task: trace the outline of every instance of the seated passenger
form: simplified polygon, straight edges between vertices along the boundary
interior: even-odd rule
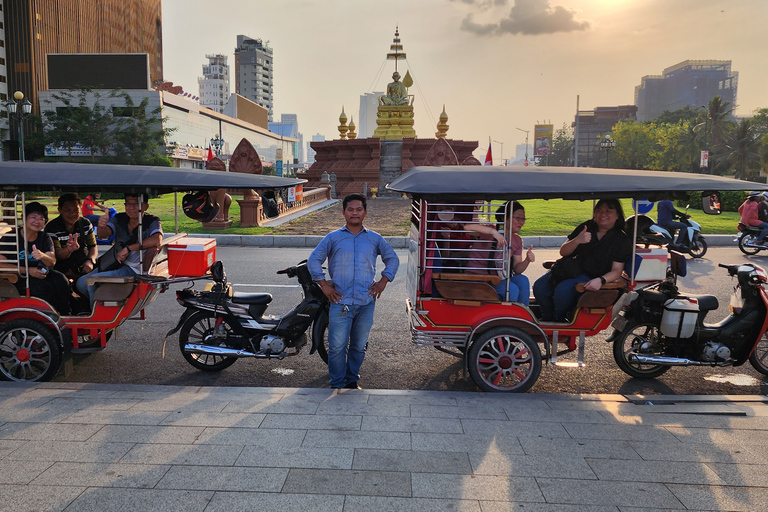
[[[511,258],[510,269],[513,273],[509,279],[502,279],[499,285],[493,286],[501,300],[506,300],[505,295],[508,288],[510,301],[517,302],[528,306],[530,299],[530,284],[528,279],[523,273],[531,262],[536,261],[532,245],[526,252],[525,258],[523,258],[523,240],[518,234],[525,222],[525,211],[522,204],[515,201],[512,206],[511,238],[508,243],[503,234],[492,226],[479,224],[470,224],[464,225],[464,229],[480,232],[480,239],[472,244],[471,258],[466,272],[472,274],[487,274],[495,272],[487,267],[494,265],[493,258],[499,258],[495,254],[501,248],[509,244]],[[507,208],[506,205],[499,208],[496,213],[497,224],[504,226]]]
[[[29,202],[25,208],[25,218],[23,232],[19,232],[18,241],[15,233],[11,232],[0,238],[0,247],[4,250],[18,254],[20,274],[22,278],[15,284],[20,294],[25,295],[27,283],[25,278],[27,268],[30,276],[29,287],[31,296],[41,298],[50,304],[62,315],[70,315],[70,307],[71,289],[67,277],[53,268],[56,263],[54,245],[50,236],[43,231],[48,217],[48,211],[46,207],[38,202]],[[2,266],[8,268],[16,268],[16,262],[12,263],[1,253],[0,258]],[[24,231],[27,239],[27,246],[24,245]]]
[[[568,240],[560,247],[561,257],[548,272],[534,283],[533,292],[540,307],[542,321],[567,322],[567,315],[575,306],[579,295],[575,288],[575,284],[583,282],[587,290],[598,291],[603,284],[620,278],[625,262],[631,257],[631,242],[624,230],[624,215],[620,202],[615,199],[601,199],[594,207],[593,218],[581,224],[568,236]]]
[[[98,251],[95,234],[92,225],[88,219],[80,216],[80,198],[75,194],[63,194],[58,201],[59,217],[52,220],[46,225],[46,232],[52,237],[56,258],[55,269],[63,273],[69,278],[75,280],[93,270],[98,256]]]
[[[101,215],[94,212],[98,210],[104,214],[108,215],[108,209],[104,204],[99,202],[100,193],[96,193],[87,195],[81,206],[83,217],[87,218],[91,223],[93,225],[97,224]]]
[[[105,215],[100,218],[97,229],[99,238],[105,239],[115,234],[115,243],[120,242],[125,243],[125,248],[118,253],[117,258],[120,265],[117,269],[101,272],[97,268],[79,279],[76,284],[77,289],[90,300],[92,306],[97,285],[87,286],[86,279],[91,276],[111,276],[130,277],[142,272],[140,260],[140,251],[144,251],[144,271],[149,269],[153,258],[157,252],[163,237],[161,222],[158,217],[145,213],[148,207],[148,202],[146,198],[141,205],[142,215],[142,240],[138,242],[139,210],[139,197],[135,194],[125,194],[125,208],[126,212],[117,214],[110,219]]]

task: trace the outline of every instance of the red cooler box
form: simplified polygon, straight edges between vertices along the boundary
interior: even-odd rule
[[[208,238],[197,238],[185,237],[171,243],[167,246],[168,262],[168,271],[171,276],[184,277],[192,277],[204,275],[216,259],[216,240]]]

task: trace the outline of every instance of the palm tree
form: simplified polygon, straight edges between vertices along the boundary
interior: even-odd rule
[[[753,121],[750,119],[743,119],[728,135],[724,145],[725,149],[724,153],[726,160],[736,172],[736,178],[746,179],[749,175],[748,168],[756,164],[758,167],[762,162],[762,142],[756,133]]]
[[[710,138],[710,146],[712,149],[710,152],[710,172],[713,173],[717,164],[720,163],[720,154],[723,150],[727,132],[732,128],[733,122],[729,120],[732,114],[732,109],[729,102],[723,102],[721,96],[714,96],[708,105],[707,112],[707,120]]]

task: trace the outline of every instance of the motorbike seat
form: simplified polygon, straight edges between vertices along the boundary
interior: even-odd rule
[[[270,303],[273,298],[272,294],[266,293],[252,293],[234,292],[231,299],[233,303],[253,305],[265,305]]]
[[[687,295],[688,298],[695,299],[697,300],[699,305],[699,309],[701,312],[708,311],[712,311],[718,309],[719,303],[717,297],[712,295]]]

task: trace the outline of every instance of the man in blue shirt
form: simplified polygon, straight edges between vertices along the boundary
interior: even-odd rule
[[[308,265],[312,278],[318,283],[330,302],[328,337],[328,363],[331,388],[361,389],[358,384],[360,368],[364,359],[367,340],[373,323],[375,302],[381,295],[387,283],[393,280],[399,265],[399,259],[390,245],[377,233],[366,229],[362,224],[367,212],[367,201],[365,195],[351,194],[343,199],[343,213],[346,223],[344,227],[326,235],[309,256]],[[376,259],[380,255],[385,266],[380,280],[375,281]],[[327,258],[332,284],[326,281],[322,266]]]
[[[657,203],[657,224],[670,232],[670,236],[674,237],[676,229],[680,229],[677,239],[676,245],[685,245],[687,241],[687,224],[675,220],[675,214],[686,219],[690,216],[674,208],[674,206],[671,200],[662,200]]]

